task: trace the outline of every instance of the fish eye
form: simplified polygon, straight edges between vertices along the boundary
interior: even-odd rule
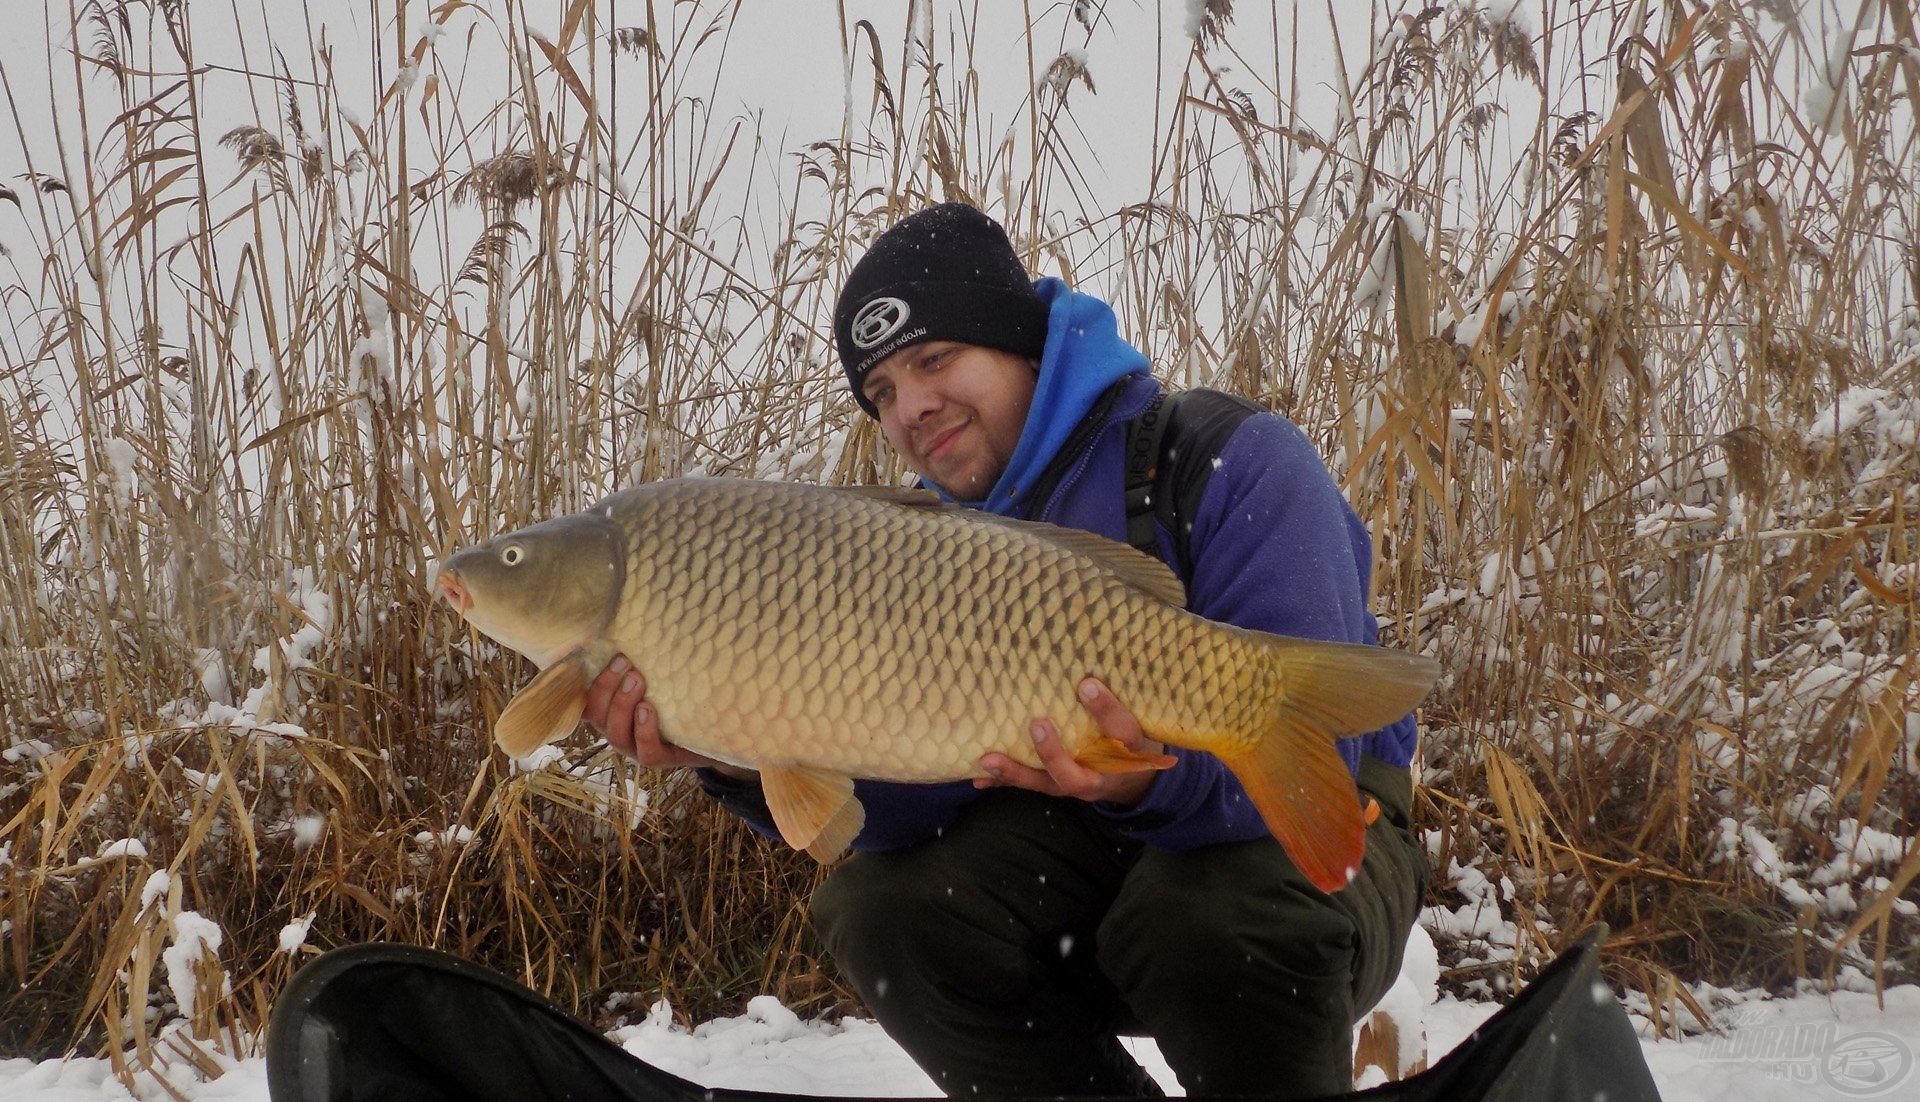
[[[501,551],[501,562],[510,567],[519,565],[525,557],[524,549],[518,545],[509,545]]]

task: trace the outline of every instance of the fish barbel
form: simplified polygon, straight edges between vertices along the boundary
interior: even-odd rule
[[[1028,731],[1035,717],[1052,719],[1066,750],[1087,767],[1111,773],[1168,767],[1175,758],[1137,752],[1104,734],[1074,696],[1083,677],[1100,678],[1134,714],[1149,739],[1217,755],[1232,771],[1301,870],[1325,892],[1345,886],[1361,863],[1365,825],[1356,785],[1332,742],[1401,720],[1430,688],[1438,672],[1432,659],[1380,647],[1291,639],[1213,622],[1186,611],[1180,580],[1160,561],[1099,535],[947,505],[931,492],[885,487],[842,488],[728,479],[678,479],[612,493],[589,509],[509,533],[451,556],[439,574],[439,588],[475,628],[542,668],[497,718],[495,740],[516,758],[575,729],[590,682],[620,652],[644,672],[663,738],[680,747],[759,772],[769,807],[785,840],[825,862],[844,850],[864,822],[852,778],[932,783],[982,775],[977,761],[991,750],[1040,768]]]

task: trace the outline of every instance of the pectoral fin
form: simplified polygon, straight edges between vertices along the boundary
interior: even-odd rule
[[[1169,769],[1179,760],[1169,754],[1153,754],[1135,750],[1113,738],[1098,738],[1075,754],[1075,761],[1097,772],[1107,774],[1142,772]]]
[[[575,654],[548,666],[512,699],[496,720],[494,734],[496,743],[503,752],[514,758],[525,757],[541,746],[564,737],[572,732],[583,715],[586,689],[590,681],[585,655]]]
[[[760,775],[767,804],[784,839],[796,849],[805,851],[823,864],[833,860],[850,845],[864,823],[864,810],[855,796],[851,779],[841,774],[799,765],[762,765]]]

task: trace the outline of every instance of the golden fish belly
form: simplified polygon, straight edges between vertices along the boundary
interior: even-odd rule
[[[703,499],[697,486],[679,498],[663,491],[628,534],[628,576],[645,580],[627,587],[608,637],[644,670],[665,737],[682,746],[739,764],[802,763],[861,777],[928,782],[978,774],[978,757],[991,750],[1037,765],[1028,732],[1032,718],[1051,718],[1072,752],[1099,734],[1073,695],[1082,676],[1100,676],[1161,741],[1208,750],[1255,728],[1257,644],[1158,600],[1071,551],[1011,528],[800,487],[757,486],[720,500]]]

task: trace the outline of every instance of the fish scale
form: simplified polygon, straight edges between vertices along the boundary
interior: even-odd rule
[[[448,559],[440,583],[475,627],[540,663],[543,672],[500,714],[495,737],[516,756],[568,733],[578,721],[586,685],[615,654],[626,653],[645,674],[663,738],[695,753],[759,770],[777,821],[790,842],[824,860],[852,840],[862,818],[848,778],[930,783],[980,775],[978,761],[991,751],[1039,768],[1028,727],[1035,718],[1051,719],[1068,754],[1099,772],[1169,767],[1175,759],[1109,739],[1074,695],[1082,677],[1103,680],[1153,740],[1220,755],[1310,879],[1333,891],[1357,868],[1364,832],[1357,795],[1331,738],[1375,729],[1402,717],[1434,681],[1432,661],[1375,647],[1292,640],[1212,622],[1186,611],[1178,582],[1158,561],[1088,533],[999,518],[943,503],[930,494],[893,488],[846,489],[725,479],[688,479],[649,484],[614,494],[587,511],[496,538]]]
[[[1185,621],[1219,629],[1146,596],[1053,544],[994,531],[949,550],[957,534],[982,525],[940,510],[916,510],[801,486],[760,483],[716,526],[711,497],[694,481],[644,488],[603,503],[615,520],[645,513],[628,546],[636,564],[666,562],[687,577],[719,580],[710,587],[631,587],[609,635],[647,671],[660,715],[676,744],[733,760],[778,760],[736,725],[703,721],[702,716],[737,714],[729,700],[759,707],[814,764],[888,780],[931,781],[972,774],[981,755],[993,750],[1038,766],[1026,729],[1036,715],[1054,720],[1071,752],[1099,735],[1072,695],[1080,675],[1102,676],[1151,729],[1203,730],[1256,664],[1253,648],[1167,647]],[[894,761],[871,761],[843,732],[892,713],[908,752]],[[835,652],[873,655],[869,669],[834,668],[839,684],[823,684],[822,635],[808,630],[803,608],[842,625]],[[737,597],[749,570],[758,574],[756,592],[778,594],[770,610],[762,600],[759,631]],[[994,668],[1039,670],[1022,684],[991,676]],[[809,527],[816,530],[808,556],[788,551]],[[885,578],[884,600],[870,604],[858,595]],[[1082,584],[1064,591],[1059,585],[1062,573]]]

